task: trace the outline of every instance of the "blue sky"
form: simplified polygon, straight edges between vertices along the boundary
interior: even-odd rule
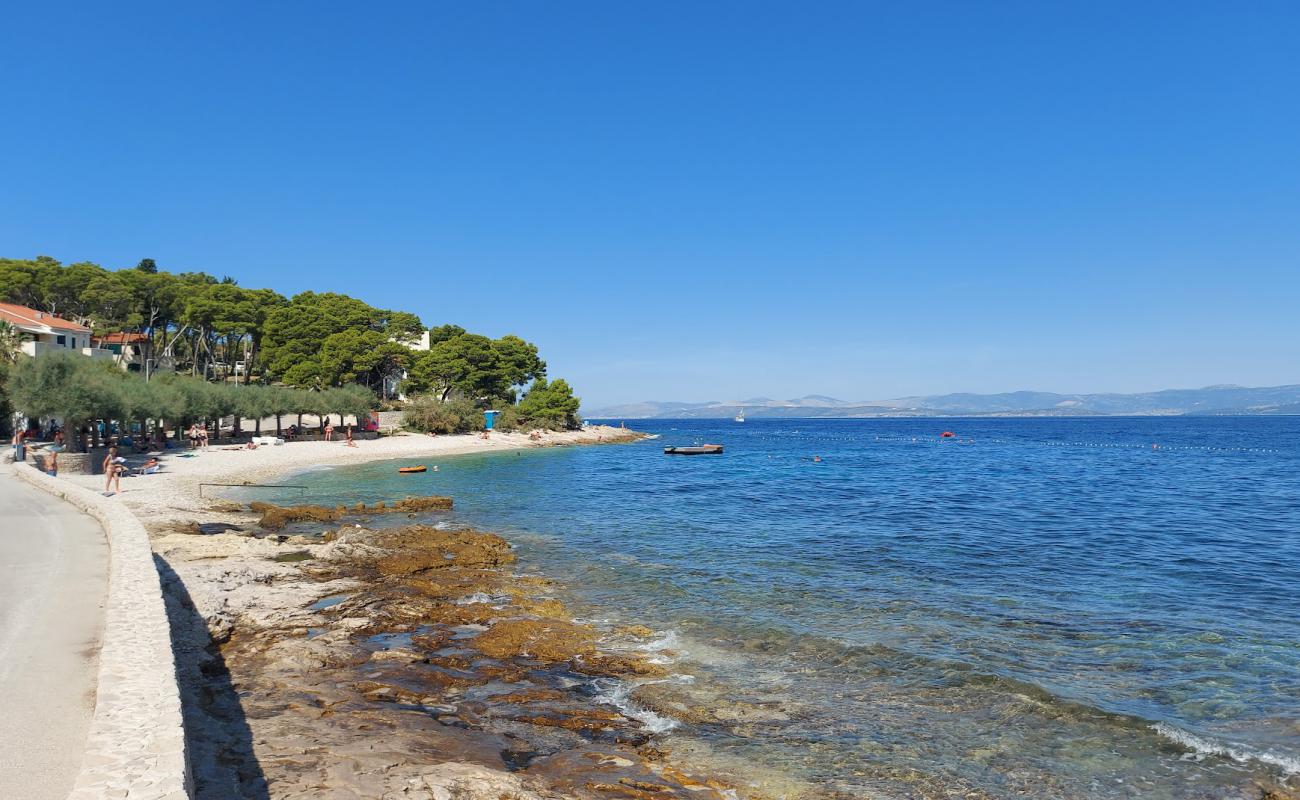
[[[1290,3],[561,3],[20,4],[6,10],[0,88],[8,121],[0,130],[0,255],[130,265],[147,255],[169,270],[200,269],[283,291],[334,290],[494,335],[514,332],[539,342],[554,374],[570,378],[591,406],[644,399],[702,400],[823,393],[856,400],[950,391],[1133,391],[1223,383],[1300,383],[1300,70],[1295,57],[1300,7]]]

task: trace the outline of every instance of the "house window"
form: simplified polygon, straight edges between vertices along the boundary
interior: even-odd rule
[[[57,344],[61,346],[66,345],[66,337],[63,335],[57,335],[56,340]]]

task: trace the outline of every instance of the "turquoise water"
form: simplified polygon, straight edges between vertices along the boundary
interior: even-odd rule
[[[1300,418],[1095,418],[1077,419],[730,421],[639,421],[636,426],[661,438],[632,445],[557,449],[442,459],[440,472],[398,477],[391,462],[309,472],[288,482],[309,483],[313,503],[372,501],[412,494],[451,494],[459,521],[506,534],[519,548],[522,565],[562,580],[581,614],[652,625],[681,656],[685,696],[705,705],[737,701],[771,713],[680,726],[666,735],[678,751],[721,764],[761,763],[767,788],[851,796],[1254,797],[1253,780],[1298,781],[1300,753]],[[720,457],[665,457],[661,447],[700,441],[726,444]]]

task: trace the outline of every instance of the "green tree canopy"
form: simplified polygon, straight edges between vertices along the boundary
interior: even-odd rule
[[[355,380],[371,387],[378,387],[386,375],[404,365],[411,351],[401,343],[417,338],[423,326],[414,314],[378,309],[354,298],[339,294],[304,292],[270,313],[265,323],[264,352],[268,373],[294,387],[323,388]]]
[[[560,379],[548,383],[545,378],[536,380],[518,404],[518,412],[521,419],[529,424],[556,429],[568,429],[577,427],[580,423],[578,412],[580,405],[580,399],[574,396],[572,389],[566,380]]]

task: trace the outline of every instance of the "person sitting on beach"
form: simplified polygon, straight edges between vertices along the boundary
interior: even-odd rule
[[[255,441],[250,440],[244,447],[243,449],[252,450],[258,449],[258,445]]]
[[[357,446],[353,438],[353,433],[352,426],[348,425],[346,431],[346,446],[349,447],[357,447]]]
[[[151,457],[139,468],[142,475],[156,474],[159,470],[161,465],[160,460],[155,457]]]
[[[334,429],[332,422],[327,422],[324,429],[324,441],[328,442],[332,440]]]

